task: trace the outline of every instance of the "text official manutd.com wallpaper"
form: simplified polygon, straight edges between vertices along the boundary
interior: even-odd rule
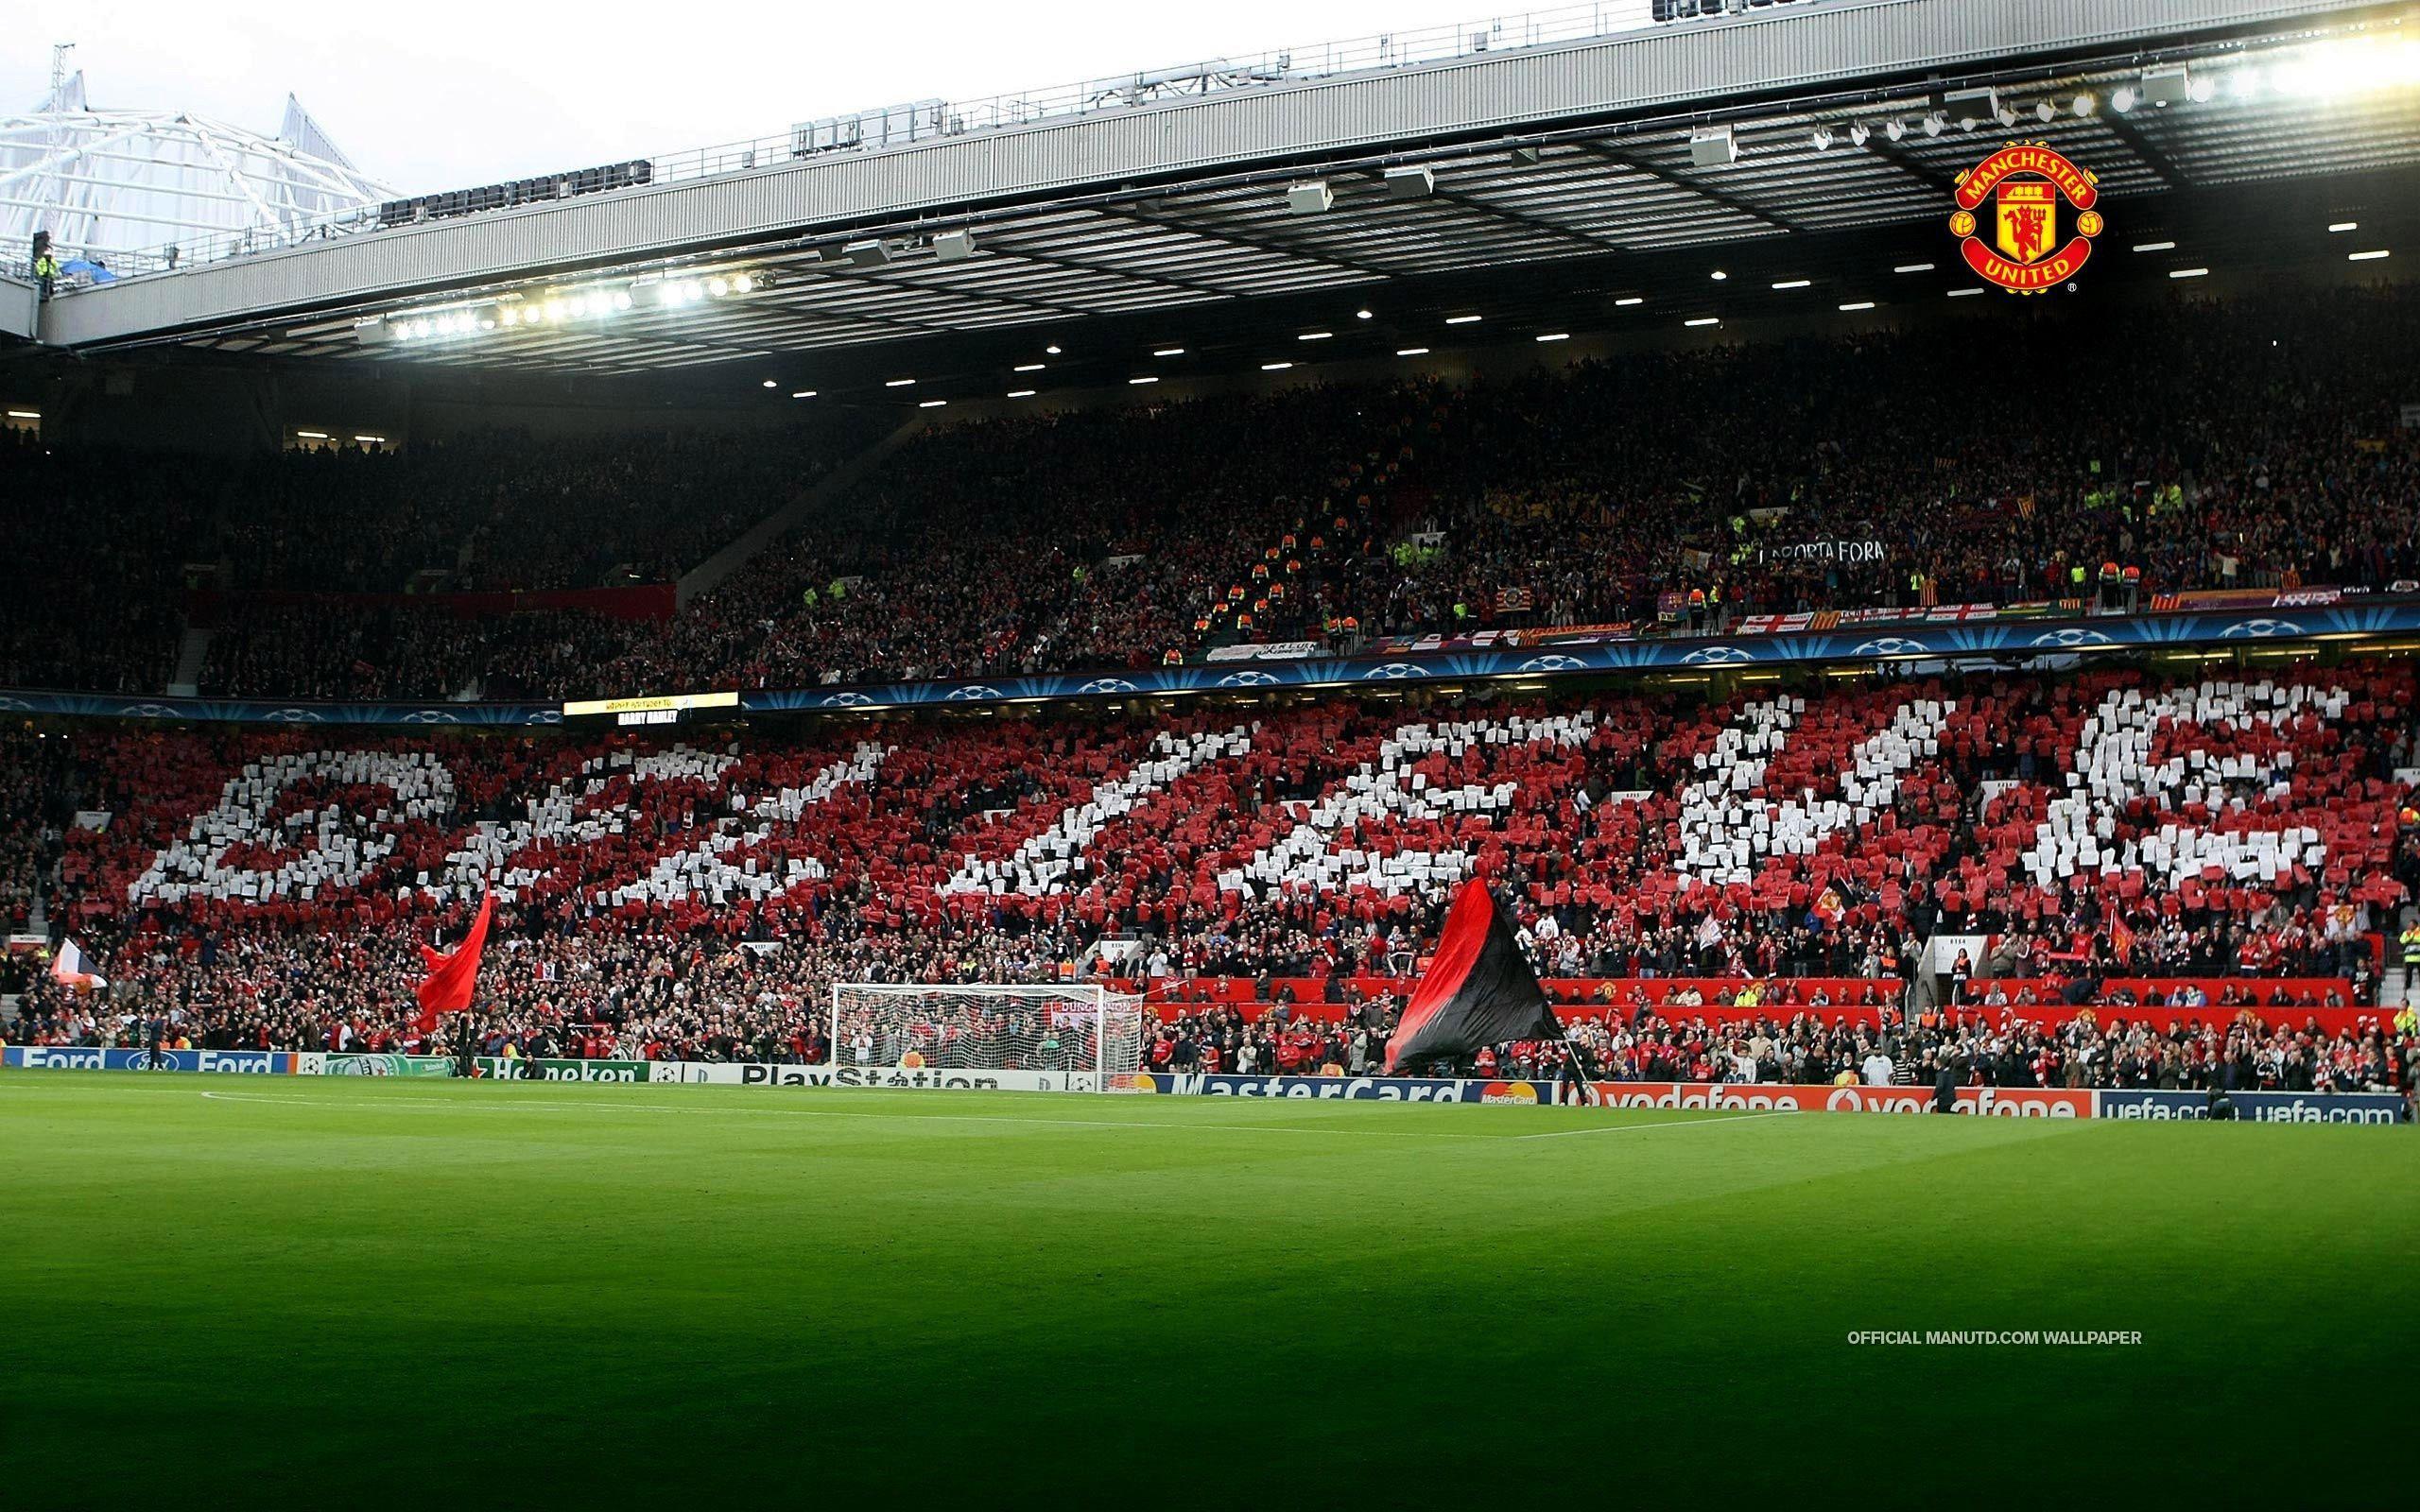
[[[1478,16],[1438,0],[696,10],[424,4],[404,12],[127,0],[10,27],[0,60],[0,1503],[13,1508],[1464,1505],[1480,1499],[2383,1508],[2412,1501],[2390,1426],[2419,1386],[2420,1135],[2420,0],[1605,0]]]

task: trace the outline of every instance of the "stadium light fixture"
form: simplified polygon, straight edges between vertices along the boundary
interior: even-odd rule
[[[1941,112],[1928,112],[1923,119],[1922,128],[1927,137],[1938,137],[1945,127],[1945,117]]]
[[[1032,397],[1036,394],[1037,390],[1029,388],[1008,391],[1006,397],[1013,399]]]
[[[817,396],[818,390],[809,389],[807,390],[794,391],[788,396],[794,400],[801,400],[812,398]]]
[[[1689,318],[1684,321],[1686,327],[1699,327],[1715,325],[1720,323],[1720,318],[1714,317]]]
[[[1617,298],[1615,301],[1616,307],[1628,307],[1634,306],[1644,303],[1643,297],[1634,296]]]
[[[778,387],[778,382],[774,379],[769,378],[762,381],[761,387],[768,388],[774,388]]]
[[[1132,376],[1128,381],[1130,386],[1138,386],[1155,384],[1161,380],[1155,375]]]
[[[1818,152],[1828,151],[1835,140],[1834,134],[1828,126],[1817,126],[1810,134],[1810,140],[1813,149]]]
[[[2056,107],[2047,98],[2036,103],[2033,113],[2038,121],[2047,125],[2053,120],[2057,113]]]
[[[1539,343],[1560,342],[1569,339],[1569,333],[1547,333],[1535,335],[1534,340]]]
[[[1840,303],[1838,307],[1841,312],[1853,312],[1870,310],[1876,307],[1874,301],[1859,301]]]
[[[1046,355],[1057,355],[1062,353],[1062,347],[1056,344],[1046,345]]]
[[[1966,286],[1947,291],[1947,297],[1954,298],[1961,298],[1980,295],[1986,291],[1980,286]]]
[[[2130,112],[2136,101],[2136,94],[2132,86],[2121,86],[2113,94],[2113,106],[2120,113]]]
[[[1893,271],[1896,274],[1909,274],[1927,272],[1935,270],[1936,265],[1930,261],[1894,266]]]
[[[1333,336],[1333,333],[1328,331],[1319,331],[1317,332],[1305,333],[1298,335],[1297,339],[1305,342],[1329,339]]]
[[[1392,199],[1409,199],[1427,197],[1433,190],[1433,171],[1426,166],[1408,165],[1384,170],[1382,178],[1388,197]]]
[[[2390,254],[2389,250],[2384,249],[2359,251],[2348,254],[2348,261],[2370,261],[2386,259]]]
[[[885,381],[885,387],[894,388],[913,386],[918,381],[912,377],[908,377]]]
[[[1720,268],[1713,269],[1710,276],[1713,281],[1718,282],[1727,281],[1728,275],[1726,270]]]
[[[2354,221],[2342,221],[2329,224],[2325,230],[2331,233],[2338,233],[2348,232],[2359,229],[2359,223]]]
[[[921,401],[918,407],[926,409],[945,406],[948,401],[940,399]]]
[[[1804,278],[1774,281],[1770,286],[1775,290],[1789,290],[1807,287],[1811,285],[1811,280]]]
[[[1037,362],[1028,364],[1017,365],[1012,370],[1019,372],[1025,372],[1044,370],[1046,365]]]
[[[2174,249],[2177,245],[2173,240],[2161,240],[2134,245],[2132,250],[2136,253],[2155,252]]]
[[[976,250],[974,232],[967,229],[959,229],[941,233],[934,237],[932,245],[937,260],[942,264],[967,261]]]
[[[1428,354],[1431,349],[1425,347],[1409,347],[1396,350],[1395,354],[1400,357],[1406,357]]]
[[[1479,322],[1483,318],[1478,315],[1461,315],[1446,318],[1444,323],[1448,325],[1461,325]]]
[[[1294,364],[1288,361],[1279,361],[1260,365],[1260,370],[1267,371],[1279,371],[1290,369]]]
[[[1159,349],[1155,349],[1151,354],[1155,357],[1170,357],[1184,354],[1185,349],[1180,346]]]
[[[2082,92],[2074,96],[2069,105],[2071,113],[2078,118],[2089,118],[2098,107],[2096,97],[2089,92]]]
[[[313,439],[329,439],[329,433],[314,430],[303,430],[298,429],[295,434],[299,438]],[[10,418],[39,418],[29,417],[25,412],[9,411]]]
[[[1367,308],[1361,308],[1355,311],[1357,319],[1367,320],[1374,318],[1374,312]]]
[[[1849,131],[1849,138],[1853,146],[1860,148],[1865,146],[1871,136],[1870,129],[1863,122],[1852,123]]]
[[[1884,134],[1889,141],[1895,144],[1903,140],[1907,129],[1904,122],[1895,118],[1885,122]]]
[[[2170,269],[2167,275],[2172,280],[2189,279],[2206,276],[2209,270],[2206,266]]]
[[[352,438],[356,443],[371,444],[385,444],[388,438],[381,435],[356,434]]]
[[[843,260],[856,267],[876,267],[888,265],[891,258],[891,250],[889,244],[879,239],[870,239],[846,244],[843,249]]]

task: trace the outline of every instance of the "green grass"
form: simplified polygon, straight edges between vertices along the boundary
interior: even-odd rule
[[[1562,1501],[1733,1505],[1755,1492],[1903,1503],[2284,1499],[2273,1504],[2405,1504],[2409,1478],[2394,1431],[2420,1385],[2420,1147],[2410,1129],[1808,1115],[1754,1118],[1521,1108],[720,1088],[263,1080],[39,1072],[0,1074],[0,1506],[948,1504],[1245,1505]],[[2139,1331],[2137,1348],[1857,1348],[1844,1336],[1862,1328]]]

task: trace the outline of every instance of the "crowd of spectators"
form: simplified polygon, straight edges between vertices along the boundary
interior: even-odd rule
[[[2413,292],[2388,286],[2099,312],[2014,311],[1980,339],[1954,322],[1910,332],[1634,354],[1507,378],[1325,387],[935,426],[672,619],[631,621],[578,610],[461,619],[382,602],[241,603],[248,589],[395,593],[433,572],[450,588],[531,589],[666,580],[779,507],[884,423],[870,412],[829,431],[545,441],[492,434],[386,455],[339,454],[230,463],[9,449],[8,483],[65,505],[78,530],[31,546],[51,566],[28,602],[0,612],[0,683],[158,691],[177,639],[183,563],[210,563],[235,598],[213,642],[202,691],[271,696],[581,696],[703,686],[750,688],[1149,665],[1233,641],[1320,641],[1556,624],[1654,624],[1678,597],[1703,596],[1708,615],[2092,597],[2116,564],[2136,604],[2187,589],[2321,585],[2377,590],[2419,577],[2420,445],[2397,421]]]
[[[169,679],[186,624],[227,625],[201,673],[205,691],[283,696],[371,696],[374,689],[445,696],[492,674],[487,647],[530,641],[517,615],[467,619],[401,600],[423,593],[573,590],[668,582],[813,486],[829,468],[879,435],[880,418],[847,414],[826,424],[735,436],[688,432],[544,438],[518,431],[478,431],[401,449],[332,447],[238,459],[112,449],[48,447],[28,433],[0,432],[0,490],[27,508],[11,566],[12,593],[0,602],[0,685],[159,695]],[[588,633],[596,615],[548,615],[555,638]]]
[[[2384,1015],[2340,1033],[2283,1013],[2216,1013],[2162,1025],[2123,1010],[2079,1008],[2047,1020],[1950,1010],[1906,1011],[1895,1005],[1858,1020],[1815,1008],[1770,1013],[1687,1015],[1641,1005],[1626,1016],[1567,1015],[1564,1033],[1584,1074],[1602,1080],[1739,1084],[1935,1085],[1945,1069],[1957,1086],[2316,1091],[2408,1091],[2420,1082],[2420,1037],[2408,1010],[2400,1021]],[[1275,1013],[1250,1019],[1236,1007],[1182,1013],[1157,1026],[1145,1046],[1145,1069],[1176,1073],[1357,1076],[1381,1073],[1396,1005],[1381,1000],[1335,1022]],[[1555,1079],[1573,1052],[1562,1042],[1529,1040],[1484,1047],[1473,1056],[1402,1071],[1542,1080]]]
[[[80,994],[45,981],[33,988],[7,1040],[45,1044],[505,1055],[716,1062],[898,1064],[900,1040],[850,1021],[835,1056],[828,986],[836,980],[878,980],[898,956],[794,939],[760,947],[637,934],[512,937],[491,968],[477,1006],[423,1036],[411,997],[417,959],[388,943],[252,934],[117,955],[123,988],[109,995]],[[1896,982],[1869,984],[1859,1004],[1796,1001],[1781,983],[1746,980],[1709,1002],[1694,990],[1651,1005],[1635,984],[1607,986],[1616,1003],[1565,1010],[1566,1032],[1590,1075],[1610,1080],[1821,1084],[1849,1082],[1932,1086],[1945,1068],[1960,1086],[2408,1092],[2420,1071],[2420,1038],[2408,1008],[2333,1032],[2288,1005],[2260,1003],[2256,984],[2230,984],[2209,1005],[2156,1013],[2125,1002],[2019,1011],[1991,1001],[1914,1005]],[[1377,1074],[1401,997],[1382,992],[1322,1013],[1293,1004],[1193,1005],[1165,992],[1149,1004],[1138,1069],[1248,1074]],[[972,1005],[925,1010],[955,1059],[920,1039],[917,1054],[934,1063],[1078,1068],[1092,1065],[1084,1030],[1034,1012]],[[1404,1070],[1539,1079],[1554,1077],[1568,1051],[1547,1040],[1487,1046],[1469,1058]],[[1011,945],[975,973],[990,981],[1056,982],[1060,964]],[[977,957],[1001,945],[958,942]]]
[[[2115,672],[1828,688],[1791,735],[1813,754],[1772,753],[1776,798],[1841,782],[1832,750],[1916,702],[1947,710],[1933,753],[1873,816],[1805,855],[1773,854],[1750,883],[1675,885],[1685,805],[1743,709],[1682,694],[1566,701],[1554,727],[1545,707],[1474,696],[1418,710],[1336,705],[1263,717],[1253,747],[1177,782],[1095,839],[1092,866],[1057,891],[953,891],[970,858],[1024,854],[1172,738],[1169,728],[1088,713],[882,726],[890,755],[860,783],[727,851],[754,869],[800,859],[795,885],[770,896],[622,898],[614,888],[697,848],[716,820],[831,768],[830,730],[753,727],[710,761],[641,737],[380,735],[369,745],[437,752],[450,776],[453,807],[429,821],[406,820],[386,789],[306,779],[266,799],[257,827],[233,831],[222,867],[261,876],[358,833],[386,859],[320,894],[170,896],[139,884],[160,850],[199,833],[225,783],[325,734],[105,729],[9,732],[0,832],[0,903],[23,919],[37,891],[111,985],[97,995],[17,971],[25,1037],[127,1037],[164,1022],[199,1044],[302,1049],[412,1047],[421,943],[460,937],[471,898],[447,883],[447,855],[521,815],[562,812],[497,861],[518,880],[498,906],[475,1014],[454,1030],[633,1057],[765,1059],[806,1055],[838,982],[1063,983],[1088,971],[1148,981],[1154,1000],[1187,1017],[1221,1013],[1210,979],[1252,979],[1253,1001],[1281,1008],[1361,1005],[1373,977],[1402,981],[1438,933],[1452,878],[1394,891],[1226,881],[1374,771],[1418,775],[1443,792],[1520,794],[1509,807],[1360,814],[1336,843],[1482,856],[1518,920],[1518,940],[1567,1006],[1638,1033],[1645,1020],[1824,1024],[1889,1008],[1923,1031],[1927,1009],[1986,1027],[2090,1008],[2112,1025],[2169,1006],[2214,1022],[2374,1005],[2399,900],[2420,877],[2420,816],[2394,774],[2416,755],[2411,672],[2389,662],[2309,673],[2346,699],[2333,718],[2225,715],[2216,686]],[[2081,726],[2131,696],[2190,696],[2209,723],[2162,721],[2155,754],[2198,766],[2204,752],[2276,751],[2227,780],[2221,828],[2329,822],[2330,858],[2253,887],[2088,871],[2035,883],[1998,849],[2029,834]],[[2111,810],[2110,841],[2154,834],[2185,809],[2132,798]],[[1975,956],[1918,964],[1942,934],[1986,937]],[[1416,731],[1473,730],[1462,752],[1406,750]],[[1740,983],[1703,999],[1643,989],[1675,977]],[[565,828],[578,811],[611,816],[614,828],[583,840]],[[2155,1004],[2136,978],[2208,980]],[[1871,890],[1814,880],[1881,877]],[[1254,1067],[1289,1065],[1269,1043]]]

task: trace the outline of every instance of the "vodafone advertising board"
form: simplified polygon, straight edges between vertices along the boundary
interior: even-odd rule
[[[1930,1110],[1934,1096],[1929,1088],[1854,1085],[1844,1087],[1781,1084],[1712,1084],[1652,1082],[1600,1082],[1593,1085],[1602,1107],[1737,1111],[1808,1112],[1830,1111],[1919,1113]],[[2093,1117],[2093,1091],[2080,1089],[2003,1089],[1964,1087],[1956,1091],[1956,1112],[1987,1116],[2076,1118]]]

